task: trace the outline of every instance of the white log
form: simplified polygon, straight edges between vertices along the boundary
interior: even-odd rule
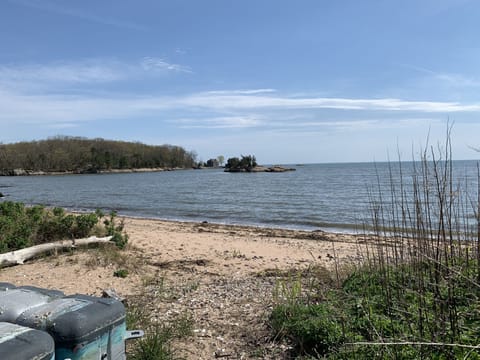
[[[74,248],[78,246],[83,246],[96,243],[111,243],[111,236],[99,238],[92,236],[93,237],[71,240],[66,240],[55,242],[42,244],[18,250],[2,254],[0,254],[0,267],[12,266],[22,264],[26,261],[44,253],[55,250],[71,248]]]

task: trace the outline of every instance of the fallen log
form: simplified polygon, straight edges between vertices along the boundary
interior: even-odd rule
[[[4,267],[23,264],[26,261],[42,254],[52,251],[71,248],[93,244],[104,243],[114,243],[110,241],[112,237],[111,236],[99,238],[92,236],[93,237],[71,240],[66,240],[55,242],[42,244],[2,254],[0,254],[0,267]]]

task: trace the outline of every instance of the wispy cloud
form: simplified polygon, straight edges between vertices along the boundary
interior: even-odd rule
[[[220,90],[210,91],[206,92],[206,94],[213,95],[251,95],[267,93],[273,93],[277,91],[274,89],[250,89],[248,90]]]
[[[169,71],[179,72],[192,73],[192,71],[190,67],[177,64],[170,63],[161,58],[146,57],[142,60],[141,64],[144,70],[151,71],[158,71],[162,72]]]
[[[467,77],[463,75],[459,74],[440,73],[435,75],[435,77],[439,80],[444,82],[452,86],[461,88],[468,87],[480,87],[480,79],[471,77]]]
[[[56,129],[70,129],[78,127],[78,124],[72,123],[53,123],[55,124],[51,124],[47,127],[51,128]]]
[[[67,16],[99,24],[140,31],[144,31],[148,29],[143,25],[103,15],[103,16],[65,6],[66,2],[62,2],[62,6],[55,2],[55,4],[46,0],[6,0],[12,3],[31,8]]]
[[[468,76],[464,74],[434,71],[423,67],[407,64],[400,65],[405,68],[413,70],[416,72],[423,74],[432,82],[442,83],[444,85],[451,87],[461,88],[465,88],[480,87],[480,78],[473,76]]]
[[[231,116],[207,118],[187,118],[179,119],[170,122],[178,125],[180,128],[191,129],[199,128],[208,129],[223,129],[244,128],[248,128],[257,127],[265,123],[257,117],[250,115],[245,116]]]
[[[119,63],[111,61],[93,61],[74,62],[59,62],[51,64],[38,64],[8,65],[0,65],[0,81],[9,83],[28,82],[31,84],[40,83],[62,82],[67,83],[85,83],[108,82],[118,80],[125,76],[119,68],[121,67]]]
[[[35,92],[14,91],[0,86],[0,128],[13,122],[28,124],[35,126],[50,126],[59,127],[106,120],[137,119],[154,119],[171,127],[186,129],[255,129],[283,131],[303,131],[329,129],[341,131],[379,127],[388,128],[408,127],[414,123],[427,123],[438,117],[445,118],[447,114],[464,113],[480,113],[480,103],[413,101],[387,98],[377,99],[333,98],[309,96],[296,97],[282,96],[271,89],[260,89],[204,92],[174,96],[154,96],[134,95],[118,92],[94,96],[89,94],[63,95]],[[94,72],[93,76],[87,70],[81,75],[68,75],[74,81],[84,81],[81,79],[101,79],[116,78],[116,74],[106,76],[103,71]],[[56,77],[48,71],[32,71],[28,78],[40,73],[45,78]]]
[[[137,61],[127,62],[111,59],[91,59],[72,61],[60,61],[43,64],[0,64],[0,87],[8,88],[15,91],[34,90],[45,93],[52,92],[58,92],[60,86],[74,90],[78,87],[118,81],[137,80],[181,72],[191,73],[190,67],[169,63],[165,60],[151,57],[146,57]]]
[[[201,107],[220,110],[225,109],[253,109],[257,108],[298,109],[327,109],[350,110],[365,110],[376,111],[380,110],[395,111],[411,111],[422,112],[445,113],[473,111],[480,111],[480,104],[476,103],[472,104],[464,104],[456,102],[414,101],[387,98],[379,99],[361,99],[341,98],[309,97],[293,98],[287,97],[258,95],[217,94],[209,92],[190,95],[176,100],[184,105],[197,107]]]

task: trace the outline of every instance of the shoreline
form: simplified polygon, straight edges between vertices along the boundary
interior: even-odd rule
[[[14,169],[4,170],[0,171],[0,176],[10,177],[23,176],[46,176],[69,175],[92,175],[111,174],[134,173],[138,173],[159,172],[170,171],[189,170],[194,168],[165,168],[159,167],[157,168],[136,168],[120,169],[98,170],[77,170],[55,171],[32,170],[26,169]]]
[[[274,236],[291,238],[317,240],[333,236],[345,236],[346,238],[363,236],[367,234],[357,232],[335,231],[319,229],[311,229],[293,228],[282,226],[275,226],[250,224],[230,223],[222,223],[206,221],[201,221],[175,220],[142,216],[135,216],[118,214],[118,217],[126,221],[129,220],[134,221],[139,220],[150,221],[174,225],[180,225],[189,226],[193,228],[198,227],[205,227],[214,230],[219,230],[223,231],[230,230],[256,232],[259,234],[265,234],[269,236]]]
[[[343,224],[333,224],[337,226],[320,226],[316,227],[312,226],[278,225],[255,223],[220,222],[196,219],[197,220],[163,218],[143,215],[134,215],[117,212],[118,216],[125,219],[129,218],[133,219],[157,221],[169,223],[201,224],[228,227],[241,227],[248,228],[286,231],[297,232],[303,232],[307,233],[318,232],[344,235],[351,236],[361,236],[366,234],[361,231],[361,226],[353,224],[346,224],[342,227]],[[96,211],[94,210],[82,210],[68,209],[71,213],[86,213]],[[105,210],[106,213],[111,210]]]

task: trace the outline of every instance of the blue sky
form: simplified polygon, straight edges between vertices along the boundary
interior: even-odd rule
[[[444,140],[448,122],[453,123],[452,138],[454,159],[476,159],[480,155],[470,147],[480,147],[480,2],[459,0],[346,1],[291,0],[114,0],[3,0],[0,5],[0,142],[5,143],[66,135],[139,141],[150,144],[175,144],[197,152],[199,159],[254,153],[260,163],[287,163],[377,161],[396,156],[397,148],[407,161],[429,140],[434,145]]]

